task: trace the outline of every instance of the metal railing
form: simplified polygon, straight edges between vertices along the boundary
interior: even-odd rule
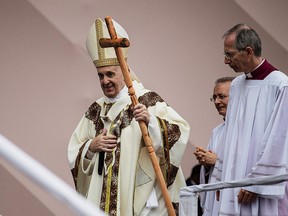
[[[184,187],[180,189],[180,201],[179,210],[180,216],[197,216],[198,214],[197,210],[198,198],[198,193],[201,192],[218,190],[228,188],[234,188],[247,186],[258,185],[268,185],[280,183],[288,180],[288,174],[284,174],[280,175],[276,175],[264,177],[250,178],[238,180],[223,182],[221,182],[206,184],[195,185],[187,187]]]
[[[10,141],[0,134],[0,157],[4,158],[8,162],[27,177],[42,188],[52,195],[52,196],[71,208],[75,213],[76,215],[91,216],[104,216],[105,214],[98,208],[93,204],[87,200],[81,195],[75,191],[75,189],[71,187],[66,183],[46,168],[23,151]]]
[[[46,168],[23,151],[10,141],[0,134],[0,156],[21,172],[28,178],[45,190],[56,199],[68,206],[74,211],[76,215],[102,216],[106,215],[92,203],[87,200],[66,183]],[[282,174],[284,175],[279,175],[246,179],[234,181],[213,183],[209,184],[203,184],[180,188],[180,203],[179,208],[180,212],[180,216],[197,216],[198,193],[201,192],[216,190],[220,189],[240,187],[255,185],[268,185],[280,183],[288,180],[288,174]]]

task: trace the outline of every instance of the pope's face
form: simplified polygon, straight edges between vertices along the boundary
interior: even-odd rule
[[[98,75],[100,82],[101,87],[105,96],[109,98],[115,98],[121,90],[125,85],[124,79],[120,66],[104,66],[102,67],[98,67],[97,69]]]

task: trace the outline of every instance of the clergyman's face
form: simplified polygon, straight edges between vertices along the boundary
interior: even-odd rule
[[[231,82],[229,81],[227,82],[215,84],[217,85],[214,87],[213,98],[215,98],[214,104],[219,114],[223,116],[224,118],[226,115],[226,114],[228,103],[229,97],[229,93]]]
[[[224,59],[224,63],[229,65],[236,73],[241,72],[248,72],[250,67],[249,60],[248,55],[247,57],[247,52],[244,50],[239,51],[235,46],[235,34],[234,34],[227,36],[224,40],[224,51],[225,55]]]
[[[115,98],[121,90],[125,85],[124,79],[120,66],[105,66],[101,67],[98,67],[97,70],[100,83],[102,89],[105,96],[109,98]]]

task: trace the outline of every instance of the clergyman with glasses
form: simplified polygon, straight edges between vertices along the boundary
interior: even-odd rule
[[[223,37],[224,41],[224,63],[230,66],[236,73],[245,72],[234,79],[230,88],[229,103],[225,120],[225,124],[223,144],[223,154],[218,155],[218,160],[215,165],[215,170],[217,167],[217,175],[220,181],[230,181],[243,179],[283,174],[287,173],[288,153],[288,77],[269,63],[262,55],[262,45],[261,40],[257,32],[249,26],[245,24],[238,24],[226,32]],[[282,215],[288,215],[287,192],[287,185],[285,181],[284,183],[265,186],[253,186],[242,188],[227,189],[220,191],[219,202],[219,212],[216,208],[213,215],[271,215],[275,216]],[[223,160],[223,164],[219,163]]]
[[[224,130],[226,112],[228,104],[230,86],[232,81],[235,77],[223,77],[216,80],[214,88],[212,98],[211,96],[210,101],[214,103],[215,107],[220,115],[222,116],[224,121],[213,129],[207,149],[205,149],[199,146],[196,149],[194,153],[198,161],[202,166],[200,176],[200,183],[202,184],[207,183],[211,183],[216,182],[214,171],[214,167],[219,154],[221,150],[222,138]],[[214,191],[208,191],[208,192],[201,194],[201,205],[203,209],[204,215],[212,215],[212,209],[217,208],[218,202],[215,201],[216,197]]]

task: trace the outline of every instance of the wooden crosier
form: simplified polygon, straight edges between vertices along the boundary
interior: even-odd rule
[[[121,47],[126,47],[125,43],[121,42],[122,40],[118,38],[112,21],[112,17],[106,16],[105,20],[111,39],[100,39],[99,42],[100,46],[104,48],[107,47],[114,47],[116,54],[118,60],[123,74],[125,83],[128,88],[129,95],[133,105],[134,106],[138,104],[138,100],[133,87],[132,79],[131,79],[127,64],[123,55]],[[139,125],[142,133],[143,139],[147,148],[158,182],[159,182],[163,197],[164,197],[165,203],[169,216],[174,216],[176,215],[172,204],[170,198],[166,184],[160,168],[158,158],[157,160],[156,154],[152,145],[152,140],[148,134],[148,130],[146,125],[144,121],[139,121]],[[128,39],[125,38],[126,43]]]
[[[113,39],[105,38],[100,38],[99,41],[99,43],[102,48],[113,47],[129,47],[130,45],[130,43],[128,39],[124,38],[117,38]]]

